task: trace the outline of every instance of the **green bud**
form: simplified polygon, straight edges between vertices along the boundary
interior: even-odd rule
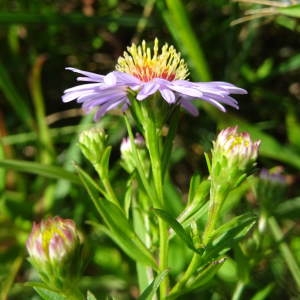
[[[105,150],[107,146],[107,136],[103,130],[98,128],[91,128],[80,133],[79,138],[79,145],[81,150],[83,154],[92,164],[96,164],[100,162],[102,155]]]

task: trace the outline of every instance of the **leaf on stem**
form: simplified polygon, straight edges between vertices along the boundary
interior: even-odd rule
[[[150,252],[136,234],[133,230],[131,225],[126,218],[124,213],[117,205],[110,201],[100,197],[98,191],[89,175],[79,168],[77,168],[79,175],[80,179],[84,185],[98,211],[109,230],[106,233],[122,248],[124,252],[134,260],[149,265],[156,270],[157,266],[155,261]]]
[[[182,226],[178,221],[165,211],[160,209],[153,209],[154,213],[159,217],[161,218],[171,227],[187,246],[189,248],[194,251],[198,253],[199,252],[195,247],[193,243],[193,241],[190,235],[186,232]]]
[[[0,167],[2,167],[12,169],[18,171],[34,174],[57,179],[63,179],[68,180],[74,183],[79,184],[80,182],[75,174],[62,168],[58,166],[50,165],[46,165],[35,162],[26,161],[20,160],[11,160],[5,159],[7,160],[0,160]]]
[[[158,275],[151,283],[143,292],[138,298],[138,300],[149,300],[153,299],[154,296],[162,281],[168,273],[170,271],[166,270],[165,270],[158,274]]]
[[[205,249],[205,253],[203,257],[204,261],[208,262],[222,255],[232,248],[236,242],[245,237],[251,228],[252,228],[256,221],[256,216],[250,213],[245,214],[241,215],[234,218],[217,229],[210,238],[210,242],[206,245]]]

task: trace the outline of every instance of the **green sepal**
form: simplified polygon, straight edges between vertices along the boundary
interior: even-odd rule
[[[157,271],[157,266],[155,261],[150,252],[138,237],[133,230],[131,225],[126,218],[124,212],[117,206],[112,202],[105,199],[99,197],[98,191],[89,175],[81,169],[77,168],[79,174],[80,180],[81,180],[93,201],[93,202],[106,225],[109,229],[108,232],[110,236],[123,250],[126,254],[135,260],[150,266]]]
[[[157,275],[157,276],[151,283],[143,292],[138,298],[138,300],[149,300],[154,299],[155,294],[160,285],[160,284],[164,278],[165,278],[169,271],[167,270],[165,270],[163,271]]]

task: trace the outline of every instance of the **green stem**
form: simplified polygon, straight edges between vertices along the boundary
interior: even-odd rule
[[[208,212],[208,218],[205,229],[203,235],[203,243],[206,244],[208,243],[212,234],[214,230],[219,217],[219,213],[222,205],[226,197],[227,193],[224,191],[222,192],[219,188],[215,186],[214,182],[211,183],[210,194],[210,200]]]
[[[130,125],[129,121],[127,116],[125,114],[124,118],[127,130],[130,140],[131,141],[132,149],[136,163],[136,168],[140,179],[143,184],[143,188],[144,188],[151,202],[152,200],[154,204],[156,200],[156,196],[153,191],[152,187],[149,182],[149,180],[146,175],[147,173],[141,160],[137,150],[134,142],[134,138]]]
[[[290,271],[297,285],[298,289],[300,289],[300,270],[298,264],[291,251],[287,244],[288,243],[283,242],[284,235],[281,230],[281,229],[276,220],[273,216],[268,219],[268,223],[275,240],[275,241],[279,243],[279,249],[281,253],[281,254],[285,260]]]
[[[170,296],[171,294],[175,294],[181,291],[184,286],[186,285],[187,281],[191,278],[198,267],[200,259],[200,258],[199,254],[195,253],[194,253],[191,261],[187,269],[180,279],[179,280],[170,292]]]
[[[161,128],[157,128],[156,116],[153,114],[151,109],[147,106],[142,105],[141,110],[143,117],[145,121],[143,125],[144,130],[145,140],[149,153],[151,165],[152,175],[156,193],[156,197],[155,206],[159,208],[164,209],[165,204],[164,201],[163,180],[162,173],[162,165],[161,144]],[[159,232],[159,270],[162,272],[167,269],[168,265],[168,226],[165,221],[159,218],[158,220]],[[161,283],[160,288],[160,299],[165,299],[168,293],[169,283],[168,275],[167,275]]]
[[[168,227],[164,220],[160,219],[158,220],[159,224],[159,235],[160,239],[159,258],[159,268],[161,272],[167,269],[168,267]],[[168,276],[165,276],[165,279],[161,282],[160,289],[160,299],[165,299],[168,293],[169,284],[169,280]]]
[[[232,300],[237,300],[241,299],[241,296],[243,291],[245,287],[245,286],[244,282],[240,281],[238,281],[238,282],[235,289],[233,293]]]
[[[47,124],[45,114],[46,116],[44,101],[41,86],[41,69],[46,58],[45,56],[41,56],[37,58],[37,59],[33,67],[30,79],[30,87],[36,115],[37,123],[38,130],[39,140],[42,146],[41,151],[41,162],[45,164],[51,164],[53,160],[54,156],[54,149],[48,125]]]
[[[110,183],[110,182],[106,176],[101,176],[101,172],[99,175],[103,184],[104,187],[106,191],[110,201],[111,201],[119,207],[120,207],[120,204]]]
[[[150,234],[150,224],[149,215],[145,212],[148,208],[148,198],[144,197],[144,195],[138,192],[138,199],[136,202],[140,204],[136,208],[134,198],[133,201],[132,212],[133,220],[133,224],[135,231],[139,237],[144,243],[147,248],[150,249],[152,245],[152,242]],[[141,292],[145,290],[153,280],[154,278],[153,270],[150,267],[138,262],[137,263],[136,268],[137,266],[138,283],[139,289]]]

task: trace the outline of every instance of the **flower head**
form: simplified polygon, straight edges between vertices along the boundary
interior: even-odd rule
[[[69,275],[69,279],[77,276],[75,269],[79,269],[80,262],[76,256],[80,247],[80,239],[74,222],[69,219],[63,219],[56,216],[56,217],[43,220],[39,223],[34,223],[30,234],[26,243],[27,250],[29,254],[29,259],[32,264],[39,273],[46,284],[59,285],[68,279],[63,276]],[[73,268],[74,262],[77,267]]]
[[[243,169],[247,165],[254,162],[257,158],[259,145],[260,145],[260,141],[253,142],[248,132],[238,132],[236,127],[230,127],[223,130],[219,133],[215,142],[214,143],[214,152],[220,152],[224,156],[225,156],[229,164],[238,164],[240,169]]]
[[[147,46],[144,40],[140,46],[134,44],[125,51],[122,57],[119,58],[116,66],[116,70],[109,73],[106,76],[71,68],[66,69],[84,75],[77,78],[78,81],[90,82],[65,90],[62,100],[68,102],[77,99],[77,102],[82,104],[83,109],[87,112],[95,108],[97,109],[94,119],[98,119],[107,112],[115,108],[120,107],[124,111],[130,106],[129,91],[133,91],[137,100],[141,101],[158,92],[167,103],[179,105],[193,115],[198,115],[198,111],[192,102],[196,99],[201,99],[217,107],[222,111],[226,111],[224,105],[228,105],[238,109],[238,102],[229,94],[247,94],[245,90],[237,87],[231,83],[217,81],[213,82],[191,82],[185,79],[188,75],[188,70],[186,65],[180,55],[173,47],[166,44],[159,50],[159,42],[155,38],[153,51]]]

